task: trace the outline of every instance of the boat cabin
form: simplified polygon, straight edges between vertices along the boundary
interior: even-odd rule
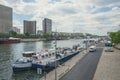
[[[23,53],[23,57],[31,57],[36,54],[34,51],[28,51]]]

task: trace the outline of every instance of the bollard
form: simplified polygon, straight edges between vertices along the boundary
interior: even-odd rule
[[[42,70],[39,68],[37,68],[37,74],[42,74]]]

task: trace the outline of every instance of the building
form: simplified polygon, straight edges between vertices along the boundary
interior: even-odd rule
[[[24,20],[24,32],[23,30],[24,34],[26,33],[31,34],[36,34],[36,21],[28,21]]]
[[[43,21],[43,33],[46,34],[52,34],[52,20],[47,18],[46,17]]]
[[[13,24],[12,19],[12,8],[1,5],[0,6],[0,33],[9,33],[9,32],[12,28],[13,25],[12,22]]]
[[[20,34],[20,29],[16,27],[12,27],[12,30],[18,34]]]

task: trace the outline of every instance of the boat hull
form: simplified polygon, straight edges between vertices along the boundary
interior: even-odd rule
[[[32,65],[32,63],[31,62],[25,63],[21,63],[17,62],[19,63],[14,63],[13,66],[13,72],[20,71],[28,70],[31,69]]]
[[[23,68],[17,67],[13,67],[13,72],[24,71],[32,69],[30,68],[32,67],[21,67]]]
[[[56,62],[52,62],[46,65],[43,65],[35,63],[32,63],[32,68],[39,68],[43,70],[49,70],[55,68],[55,63]],[[71,58],[79,53],[81,51],[78,51],[72,54],[57,60],[57,65],[56,66],[58,66],[60,64],[62,64]]]
[[[18,39],[2,39],[1,41],[0,39],[0,44],[5,44],[16,43],[20,43],[20,40]]]

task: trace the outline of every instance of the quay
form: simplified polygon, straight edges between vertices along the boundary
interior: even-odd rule
[[[76,65],[79,61],[80,60],[87,54],[86,51],[87,50],[85,50],[81,52],[76,55],[69,60],[64,63],[61,65],[60,65],[56,68],[57,72],[57,80],[58,80],[62,77],[68,72],[72,69],[72,67]],[[53,70],[51,71],[41,78],[39,79],[42,80],[55,80],[55,70]]]
[[[94,76],[93,80],[120,80],[120,49],[117,48],[116,50],[116,48],[112,48],[114,52],[105,52],[106,48],[107,47],[105,47],[99,62],[96,72]],[[120,48],[120,46],[118,47]]]

